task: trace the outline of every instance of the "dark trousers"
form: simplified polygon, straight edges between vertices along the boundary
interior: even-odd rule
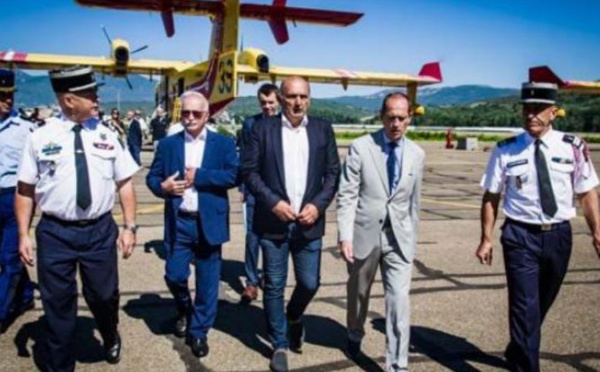
[[[116,242],[118,234],[118,229],[111,215],[107,213],[95,222],[86,226],[76,226],[43,216],[36,229],[39,289],[47,322],[47,333],[45,341],[47,349],[47,370],[52,371],[73,371],[75,367],[73,344],[76,327],[77,307],[77,292],[76,273],[79,268],[82,285],[82,292],[87,304],[95,319],[104,343],[114,343],[117,332],[119,302],[117,256]]]
[[[320,284],[320,271],[322,239],[306,240],[300,236],[296,223],[291,222],[287,238],[278,240],[261,239],[260,244],[263,249],[265,281],[264,294],[263,298],[269,336],[274,349],[290,347],[287,335],[287,319],[296,321],[301,318],[310,302],[316,293]],[[296,284],[287,307],[287,318],[284,310],[284,294],[287,281],[288,265],[288,259],[291,252],[293,262]]]
[[[27,270],[20,260],[18,249],[18,230],[14,210],[14,199],[15,191],[12,187],[11,189],[2,189],[0,196],[0,321],[4,321],[19,313],[22,308],[33,301],[33,291],[34,289]]]
[[[141,147],[133,145],[128,145],[128,148],[130,153],[135,161],[138,165],[141,165]]]
[[[571,227],[569,223],[564,223],[549,231],[542,231],[507,219],[503,229],[501,240],[503,247],[509,297],[509,313],[510,341],[506,351],[506,358],[513,371],[539,371],[539,352],[541,336],[541,326],[546,315],[557,295],[567,271],[572,248],[572,238]]]
[[[176,220],[176,231],[175,242],[166,244],[167,251],[165,272],[165,281],[175,300],[180,313],[184,312],[188,315],[189,323],[189,337],[201,339],[206,339],[208,333],[214,324],[217,315],[217,311],[221,265],[221,245],[208,245],[201,230],[201,222],[196,218],[190,218],[179,215]],[[196,294],[192,305],[188,283],[188,279],[191,274],[190,267],[193,260],[195,265],[196,286]]]
[[[248,285],[259,286],[259,276],[258,267],[260,247],[259,244],[259,238],[253,227],[253,223],[255,199],[251,194],[247,194],[245,204],[246,233],[245,236],[245,263],[244,267]]]

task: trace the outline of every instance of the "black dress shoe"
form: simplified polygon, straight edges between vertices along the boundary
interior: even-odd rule
[[[347,342],[346,349],[344,350],[347,357],[352,360],[356,359],[360,354],[361,352],[361,342],[357,341],[354,341],[350,339],[347,339]]]
[[[121,356],[121,339],[119,334],[117,333],[115,341],[111,344],[105,344],[105,355],[106,361],[110,364],[116,364],[120,362]]]
[[[296,353],[302,353],[302,347],[304,342],[305,334],[303,323],[299,321],[293,323],[288,320],[289,328],[289,346],[290,350]]]
[[[206,339],[195,338],[191,340],[191,348],[192,352],[196,357],[201,358],[209,354],[209,347]]]
[[[175,326],[174,335],[179,338],[182,338],[186,336],[188,331],[188,319],[186,314],[179,314],[175,323]]]

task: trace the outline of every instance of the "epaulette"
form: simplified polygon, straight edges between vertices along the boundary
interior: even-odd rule
[[[498,147],[503,147],[515,142],[517,140],[517,136],[513,136],[515,137],[512,137],[499,141],[497,144]]]
[[[116,132],[116,129],[106,121],[101,121],[101,124],[107,128],[114,132]]]
[[[574,135],[569,134],[565,134],[562,140],[567,143],[569,143],[578,148],[581,148],[584,144],[584,142],[578,137]]]

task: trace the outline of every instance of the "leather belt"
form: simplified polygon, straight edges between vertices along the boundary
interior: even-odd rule
[[[69,226],[84,227],[96,224],[103,218],[110,214],[110,211],[98,217],[93,219],[79,220],[66,220],[59,218],[55,216],[44,213],[42,214],[42,218],[55,222],[64,226]]]
[[[177,215],[180,217],[187,219],[191,219],[195,220],[199,219],[199,217],[198,212],[192,212],[180,210],[178,210]]]
[[[11,193],[15,193],[16,189],[16,187],[9,187],[5,188],[0,188],[0,195],[8,194]]]
[[[555,230],[565,226],[567,226],[571,223],[568,221],[564,221],[556,223],[550,224],[535,224],[527,223],[519,221],[509,218],[506,219],[507,222],[524,228],[530,231],[537,232],[543,232]]]

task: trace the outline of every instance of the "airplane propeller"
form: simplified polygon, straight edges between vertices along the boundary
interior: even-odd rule
[[[148,48],[147,44],[133,50],[130,50],[129,43],[122,39],[112,39],[108,33],[104,25],[101,25],[102,30],[111,48],[111,57],[115,62],[114,76],[123,77],[131,90],[134,87],[128,77],[128,66],[130,55],[140,52]]]

